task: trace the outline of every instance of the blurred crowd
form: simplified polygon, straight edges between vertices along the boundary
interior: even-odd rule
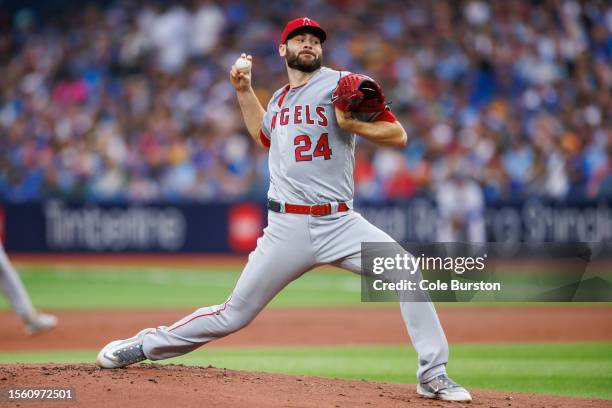
[[[256,147],[246,132],[229,78],[229,69],[241,51],[254,55],[253,80],[256,92],[265,107],[272,92],[287,82],[283,63],[277,53],[278,37],[286,20],[306,15],[316,19],[329,32],[324,47],[324,66],[369,74],[381,82],[393,110],[409,134],[409,145],[403,150],[378,148],[360,139],[356,149],[355,188],[358,200],[406,199],[419,194],[435,194],[436,187],[456,179],[478,184],[487,203],[536,197],[558,200],[612,199],[612,5],[606,0],[510,1],[389,1],[307,0],[203,1],[168,3],[157,1],[124,1],[93,3],[50,13],[35,8],[0,14],[0,65],[0,201],[25,202],[51,197],[93,201],[227,201],[265,197],[268,181],[267,152]]]

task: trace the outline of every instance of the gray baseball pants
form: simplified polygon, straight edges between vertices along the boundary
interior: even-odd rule
[[[278,293],[291,282],[313,268],[323,264],[332,264],[356,273],[361,273],[361,242],[395,242],[391,237],[371,224],[359,214],[353,211],[318,217],[297,214],[279,213],[268,211],[268,225],[264,230],[264,235],[258,239],[256,248],[249,256],[248,261],[230,297],[223,304],[201,308],[168,327],[162,326],[146,335],[143,340],[143,352],[149,360],[161,360],[186,354],[213,340],[226,336],[248,325],[269,302]],[[400,302],[401,313],[413,344],[418,354],[417,378],[424,383],[445,372],[445,366],[448,360],[448,344],[433,305],[429,302]]]

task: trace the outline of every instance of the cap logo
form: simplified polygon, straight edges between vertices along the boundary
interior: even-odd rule
[[[308,18],[304,18],[303,20],[303,24],[304,26],[311,25],[311,20]]]

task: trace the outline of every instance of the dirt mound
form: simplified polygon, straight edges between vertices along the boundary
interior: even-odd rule
[[[475,401],[470,404],[447,403],[423,399],[414,393],[415,385],[401,385],[378,382],[341,380],[312,377],[236,371],[214,368],[189,367],[174,365],[141,364],[136,366],[118,370],[102,370],[90,365],[10,365],[0,366],[0,388],[13,387],[73,387],[76,397],[76,403],[70,403],[70,407],[89,407],[128,406],[132,408],[149,408],[175,406],[256,407],[429,407],[511,407],[529,408],[556,407],[560,408],[609,407],[611,401],[558,397],[501,391],[471,390]],[[43,405],[28,403],[31,407]]]

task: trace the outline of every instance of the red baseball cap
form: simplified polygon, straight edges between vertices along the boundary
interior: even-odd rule
[[[298,29],[306,27],[305,30],[309,31],[318,37],[322,44],[326,38],[326,33],[316,21],[307,17],[301,17],[288,22],[285,27],[281,35],[280,42],[282,44],[286,42],[288,38],[292,33]]]

